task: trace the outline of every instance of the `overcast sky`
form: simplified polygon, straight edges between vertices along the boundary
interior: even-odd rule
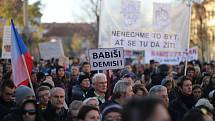
[[[94,21],[90,18],[86,11],[90,8],[89,4],[89,0],[40,0],[43,6],[42,9],[42,11],[43,15],[41,19],[42,23],[46,22],[50,23],[51,22],[58,22],[62,23],[67,22],[90,22]],[[168,1],[175,1],[173,0],[146,0],[146,2],[151,3],[154,1],[158,2],[163,1],[161,2]],[[38,0],[29,0],[29,4],[31,4],[35,2],[36,1],[40,1]],[[180,0],[175,0],[178,1]]]
[[[40,0],[43,5],[42,10],[43,15],[41,19],[42,22],[75,22],[90,21],[88,16],[85,11],[86,11],[86,6],[89,4],[88,0]],[[39,0],[29,0],[29,4],[31,4]]]

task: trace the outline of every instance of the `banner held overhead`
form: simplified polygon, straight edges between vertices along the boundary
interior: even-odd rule
[[[138,0],[102,0],[101,5],[100,25],[99,38],[99,48],[107,48],[122,47],[126,50],[140,50],[173,51],[184,51],[188,48],[189,34],[190,12],[190,6],[188,6],[184,3],[175,3],[171,2],[165,3],[164,2],[160,3],[156,3],[152,1],[146,0],[142,1]]]

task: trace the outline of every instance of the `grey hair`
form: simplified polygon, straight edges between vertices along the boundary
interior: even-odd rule
[[[127,81],[123,80],[119,80],[115,85],[113,90],[113,94],[122,93],[126,92],[127,91],[127,87],[131,86],[131,84]]]
[[[36,93],[38,96],[39,92],[46,90],[48,90],[50,94],[50,88],[47,86],[41,86],[37,88]]]
[[[63,88],[59,87],[54,87],[56,88],[52,88],[50,91],[50,95],[52,96],[55,92],[60,91],[64,92],[64,96],[65,94],[65,90]]]
[[[204,98],[200,98],[202,99],[199,99],[195,105],[195,107],[197,107],[202,105],[207,107],[211,110],[215,109],[214,108],[213,106],[208,99]]]
[[[98,103],[96,104],[99,104],[99,102],[97,98],[98,97],[90,97],[86,99],[83,101],[83,104],[87,104],[89,100],[90,102],[90,100],[94,100]]]
[[[83,104],[83,102],[78,100],[76,100],[72,101],[73,102],[69,105],[69,109],[72,110],[76,110],[80,109],[80,108]]]
[[[105,79],[106,80],[107,79],[105,74],[103,73],[97,73],[93,76],[92,81],[93,85],[97,80],[101,79]]]
[[[149,95],[155,95],[159,92],[167,90],[168,89],[164,86],[160,85],[156,85],[152,87],[149,91]]]

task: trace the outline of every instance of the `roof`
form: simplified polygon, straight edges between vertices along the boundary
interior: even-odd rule
[[[43,23],[44,28],[45,30],[43,36],[46,37],[54,37],[52,36],[59,37],[66,37],[71,36],[75,33],[77,33],[83,36],[88,36],[94,34],[94,24],[82,23]]]

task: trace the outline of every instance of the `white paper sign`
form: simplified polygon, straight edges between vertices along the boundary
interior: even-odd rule
[[[186,52],[175,52],[159,51],[146,51],[145,54],[145,62],[148,63],[151,61],[149,60],[154,60],[160,63],[161,64],[165,64],[176,65],[180,63],[180,62],[184,62],[186,59],[186,57],[188,61],[195,60],[199,59],[198,58],[198,51],[197,47],[192,47],[194,48],[190,48],[188,53]]]
[[[39,47],[40,53],[42,59],[48,59],[55,58],[64,57],[64,53],[61,41],[59,40],[55,42],[51,42],[39,43]]]
[[[101,48],[99,49],[89,49],[88,54],[91,67],[92,70],[104,70],[115,69],[119,69],[124,68],[124,53],[123,48]]]
[[[2,58],[5,59],[10,59],[11,57],[11,27],[9,26],[4,26],[3,37],[2,52]]]

